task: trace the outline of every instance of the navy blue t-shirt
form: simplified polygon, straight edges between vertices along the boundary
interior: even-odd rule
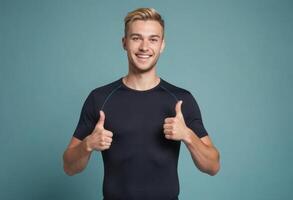
[[[177,200],[179,193],[179,183],[177,169],[180,146],[180,141],[175,141],[169,140],[164,137],[163,129],[164,119],[168,117],[174,117],[176,113],[175,108],[176,102],[183,99],[182,110],[186,125],[196,133],[199,138],[208,135],[202,122],[200,110],[196,101],[190,92],[186,90],[173,85],[160,78],[160,83],[156,86],[148,90],[141,91],[132,89],[126,86],[121,78],[111,83],[95,89],[90,93],[85,102],[82,109],[79,121],[73,136],[81,140],[92,133],[99,118],[99,110],[103,110],[105,114],[105,121],[104,128],[113,132],[113,139],[110,149],[102,151],[102,155],[104,164],[104,171],[103,194],[105,200]]]

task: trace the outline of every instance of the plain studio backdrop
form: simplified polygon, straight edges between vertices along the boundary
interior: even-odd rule
[[[1,0],[0,7],[0,96],[0,132],[1,136],[0,149],[0,200],[39,200],[64,199],[77,200],[82,199],[93,200],[102,199],[102,185],[103,167],[100,153],[94,153],[86,170],[82,173],[72,177],[65,175],[62,165],[62,155],[75,129],[83,102],[91,90],[118,79],[127,73],[127,56],[121,45],[124,25],[123,20],[126,13],[139,7],[153,7],[161,13],[166,22],[166,48],[158,64],[158,73],[164,79],[191,92],[196,98],[201,109],[204,124],[221,155],[221,171],[214,177],[199,172],[194,165],[187,149],[182,145],[179,162],[180,200],[204,199],[209,200],[266,200],[293,199],[292,189],[293,181],[293,130],[292,125],[293,103],[293,37],[293,2],[284,0],[263,0],[183,1],[91,0],[25,0]]]

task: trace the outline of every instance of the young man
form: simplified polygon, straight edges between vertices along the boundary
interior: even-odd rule
[[[111,83],[93,90],[87,98],[83,106],[78,124],[70,143],[64,154],[64,171],[69,175],[73,175],[84,170],[93,151],[101,151],[104,164],[104,171],[103,194],[105,200],[173,200],[178,199],[179,191],[179,183],[177,171],[178,158],[181,141],[186,145],[189,150],[195,165],[200,170],[210,175],[215,175],[220,168],[218,151],[214,146],[203,125],[199,108],[191,93],[184,89],[172,85],[161,78],[156,73],[156,64],[165,46],[164,35],[164,22],[159,13],[151,8],[141,8],[128,13],[125,19],[125,35],[122,40],[123,46],[128,55],[129,71],[127,75]]]

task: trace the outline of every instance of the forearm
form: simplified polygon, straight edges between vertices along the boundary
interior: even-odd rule
[[[81,143],[74,147],[67,148],[63,156],[63,165],[65,173],[71,176],[82,171],[86,167],[90,157],[91,153],[91,151],[88,151],[85,144],[85,141],[82,141]]]
[[[198,168],[201,171],[210,175],[214,175],[218,172],[220,167],[219,158],[219,153],[215,147],[213,146],[209,146],[203,143],[199,137],[190,129],[188,129],[186,136],[186,137],[183,141],[187,147],[191,154],[194,163]]]

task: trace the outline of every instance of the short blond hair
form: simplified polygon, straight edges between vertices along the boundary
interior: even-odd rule
[[[161,16],[154,8],[139,8],[135,10],[128,13],[126,17],[124,19],[125,26],[124,29],[124,33],[127,37],[128,25],[137,20],[144,20],[142,21],[153,20],[159,22],[163,30],[163,38],[164,36],[164,27],[165,27],[163,18]]]

